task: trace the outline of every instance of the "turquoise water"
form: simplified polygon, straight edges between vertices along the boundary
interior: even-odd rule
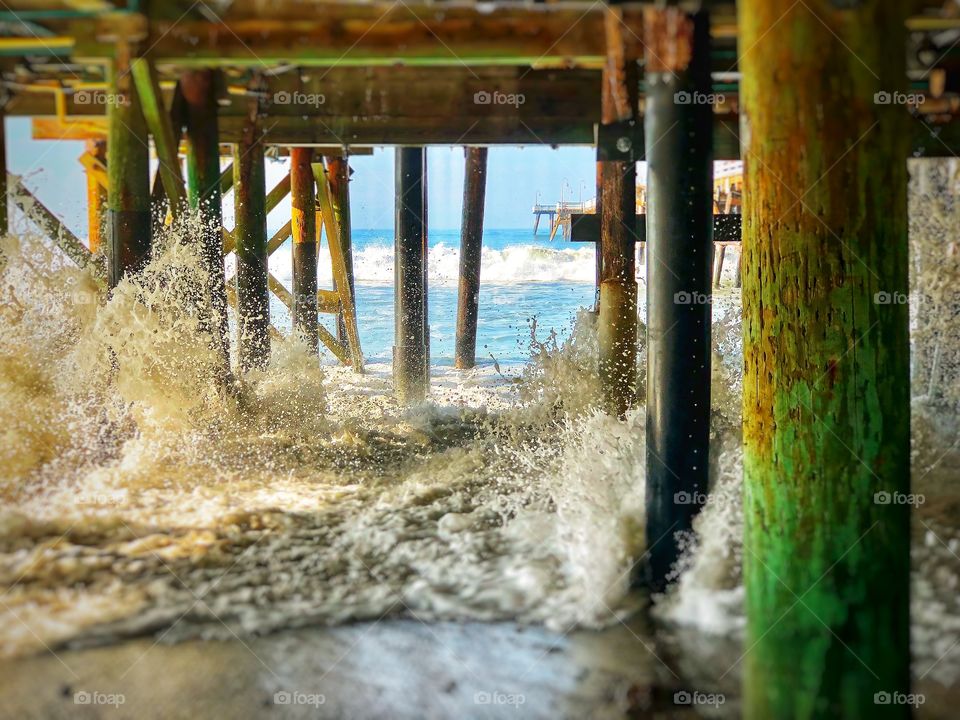
[[[578,309],[593,304],[595,263],[593,246],[555,241],[551,243],[543,230],[534,238],[532,228],[485,230],[483,239],[477,356],[478,364],[521,362],[529,357],[531,324],[536,320],[538,338],[545,339],[552,329],[564,338]],[[393,305],[393,230],[353,230],[354,258],[361,345],[368,362],[390,362],[392,352],[394,326]],[[459,255],[459,230],[431,230],[429,236],[429,315],[432,364],[443,366],[453,365]],[[289,286],[291,273],[289,245],[279,249],[271,259],[271,271]],[[319,286],[331,287],[328,250],[325,241],[320,251]],[[275,325],[283,329],[289,327],[289,318],[284,308],[275,302],[271,308]],[[332,318],[324,318],[324,324],[332,330]]]

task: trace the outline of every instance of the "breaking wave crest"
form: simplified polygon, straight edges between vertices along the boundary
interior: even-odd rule
[[[515,245],[502,249],[482,248],[481,283],[486,284],[501,284],[562,282],[591,283],[595,282],[595,261],[593,248],[588,245],[574,244],[569,246],[547,247],[535,245]],[[371,284],[392,284],[394,280],[393,258],[394,246],[385,239],[356,249],[354,261],[355,276],[358,283]],[[429,248],[429,281],[441,285],[456,285],[458,281],[459,263],[459,247],[440,243]],[[291,263],[289,245],[277,251],[271,259],[271,265],[282,279],[289,281]],[[329,285],[332,281],[329,254],[321,252],[319,256],[319,276],[321,284]]]

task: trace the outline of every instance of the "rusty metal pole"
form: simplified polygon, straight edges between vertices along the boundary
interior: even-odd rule
[[[638,69],[633,44],[625,34],[620,9],[612,5],[606,8],[605,28],[607,47],[607,56],[602,75],[601,127],[598,148],[599,206],[601,233],[599,247],[600,269],[598,335],[599,349],[599,371],[605,406],[609,413],[622,417],[632,404],[636,390],[637,319],[637,284],[635,278],[635,206],[638,96],[639,92]]]
[[[468,369],[474,367],[476,358],[476,344],[479,302],[482,241],[488,151],[486,147],[465,147],[465,171],[459,267],[459,282],[457,320],[455,347],[455,368]]]
[[[427,389],[427,359],[424,338],[425,319],[424,254],[424,187],[423,183],[425,154],[422,147],[401,147],[396,150],[395,178],[396,192],[395,286],[395,339],[393,369],[395,392],[400,402],[410,404],[424,400]]]
[[[652,8],[645,14],[647,99],[645,125],[648,168],[647,189],[647,312],[646,499],[649,583],[655,589],[661,589],[680,552],[678,533],[689,531],[708,490],[711,359],[711,290],[713,210],[712,197],[712,115],[708,17],[705,11],[690,15],[676,8]]]
[[[181,75],[180,86],[186,130],[187,156],[187,188],[190,207],[200,214],[202,227],[200,240],[202,257],[208,276],[208,291],[211,307],[210,329],[216,345],[221,353],[225,368],[229,368],[229,350],[225,277],[223,258],[222,219],[222,193],[220,183],[220,158],[217,93],[218,73],[214,70],[190,70]]]
[[[234,161],[235,236],[237,261],[238,331],[238,357],[241,371],[265,367],[270,355],[269,323],[269,304],[265,174],[264,149],[259,121],[260,106],[258,98],[253,98],[250,102],[240,141],[234,148]],[[263,88],[255,81],[252,86],[256,93]]]
[[[743,136],[743,377],[744,577],[747,618],[743,711],[745,718],[910,718],[910,704],[910,380],[907,189],[908,110],[888,98],[907,89],[905,19],[908,4],[898,0],[810,0],[790,11],[776,0],[744,0],[738,3],[740,41],[751,50],[741,57],[741,103],[750,131]]]
[[[151,248],[150,186],[148,138],[146,125],[130,70],[131,50],[129,44],[122,42],[117,45],[116,56],[111,69],[110,91],[108,95],[108,223],[109,231],[108,260],[108,280],[111,287],[115,287],[126,274],[139,271],[148,262]]]
[[[349,182],[350,171],[348,158],[343,156],[329,156],[325,158],[334,211],[339,223],[341,245],[352,297],[356,298],[354,277]],[[343,314],[337,313],[337,338],[342,344],[347,344],[347,334]],[[334,288],[336,291],[336,280],[334,280]]]
[[[294,298],[293,315],[293,328],[305,338],[313,353],[318,350],[317,265],[317,241],[316,220],[317,212],[312,165],[314,152],[312,148],[294,147],[290,149],[290,178],[292,213],[291,227],[292,231],[293,293]]]

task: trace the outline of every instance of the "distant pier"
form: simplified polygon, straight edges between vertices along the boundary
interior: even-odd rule
[[[562,236],[565,241],[570,240],[571,222],[571,214],[596,213],[596,200],[582,202],[573,202],[563,201],[553,204],[544,204],[538,203],[533,206],[534,222],[534,236],[538,231],[541,218],[544,214],[548,217],[550,229],[550,241],[554,240],[558,230],[562,228]]]

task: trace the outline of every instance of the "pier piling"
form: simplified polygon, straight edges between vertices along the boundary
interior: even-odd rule
[[[689,531],[708,490],[711,359],[711,290],[713,246],[712,119],[708,13],[701,11],[691,16],[675,8],[649,9],[645,16],[646,76],[647,94],[645,124],[647,155],[647,314],[646,499],[648,563],[648,582],[653,589],[663,589],[672,566],[679,558],[678,532]]]
[[[225,370],[229,368],[229,349],[227,321],[227,305],[223,256],[222,217],[222,202],[218,116],[218,107],[216,99],[218,76],[215,70],[190,70],[182,75],[179,84],[183,105],[186,133],[187,196],[191,209],[201,215],[201,253],[207,274],[211,313],[210,331],[221,354]]]
[[[294,329],[303,335],[312,351],[318,351],[317,254],[317,235],[316,222],[317,212],[312,165],[313,159],[313,148],[293,147],[290,151],[290,187],[292,210],[291,230],[292,234],[293,292],[294,297],[293,316]]]
[[[600,263],[598,340],[599,344],[599,372],[606,408],[611,413],[623,417],[634,400],[636,388],[637,316],[637,284],[635,278],[635,234],[632,230],[635,216],[637,129],[639,83],[637,60],[631,50],[633,43],[627,43],[619,6],[606,7],[605,26],[607,55],[602,74],[602,140],[598,149],[598,192],[601,234],[599,247]]]
[[[428,149],[424,146],[422,183],[423,209],[421,216],[422,233],[421,238],[423,260],[422,264],[423,284],[423,338],[425,358],[424,367],[424,385],[429,389],[430,379],[430,349],[431,351],[429,316],[429,271],[428,202],[429,198],[428,185],[429,174],[428,169]]]
[[[130,44],[121,41],[116,47],[116,56],[111,68],[111,82],[108,106],[108,222],[109,232],[108,261],[108,279],[110,287],[115,287],[126,274],[138,271],[149,259],[151,244],[150,185],[148,137],[146,125],[130,70],[132,56]]]
[[[904,697],[910,690],[909,598],[910,568],[910,398],[908,304],[887,299],[908,297],[907,201],[908,110],[882,96],[906,90],[905,3],[895,0],[843,3],[815,0],[790,10],[774,0],[744,0],[737,5],[743,53],[741,100],[749,131],[742,139],[745,165],[743,261],[744,577],[747,617],[743,712],[746,718],[818,717],[908,718],[910,702],[877,702],[877,693]]]
[[[95,253],[100,250],[103,231],[104,209],[107,204],[107,192],[93,171],[87,168],[86,175],[88,232],[88,240],[90,252]],[[91,139],[86,142],[86,153],[94,160],[106,168],[107,152],[107,144],[105,140],[99,139]]]
[[[459,279],[455,352],[455,367],[459,369],[470,369],[475,365],[482,245],[482,238],[488,151],[487,147],[467,147],[465,151],[465,171],[459,267]]]
[[[0,200],[0,236],[5,235],[9,232],[8,203],[7,167],[6,152],[6,129],[5,125],[6,115],[2,107],[0,107],[0,193],[2,193],[2,200]]]
[[[424,276],[424,267],[427,260],[424,247],[425,190],[424,186],[425,154],[423,147],[401,147],[396,150],[395,178],[396,194],[395,282],[395,338],[393,370],[395,392],[400,402],[410,404],[424,400],[428,385],[427,371],[428,361],[425,342],[426,310]]]
[[[270,354],[269,323],[269,301],[264,150],[259,122],[259,100],[252,97],[240,141],[234,147],[234,179],[235,221],[234,237],[236,245],[238,313],[238,357],[241,371],[266,366]],[[254,91],[259,89],[254,83]]]
[[[714,265],[714,287],[717,288],[721,287],[723,266],[726,253],[726,245],[721,243]]]

